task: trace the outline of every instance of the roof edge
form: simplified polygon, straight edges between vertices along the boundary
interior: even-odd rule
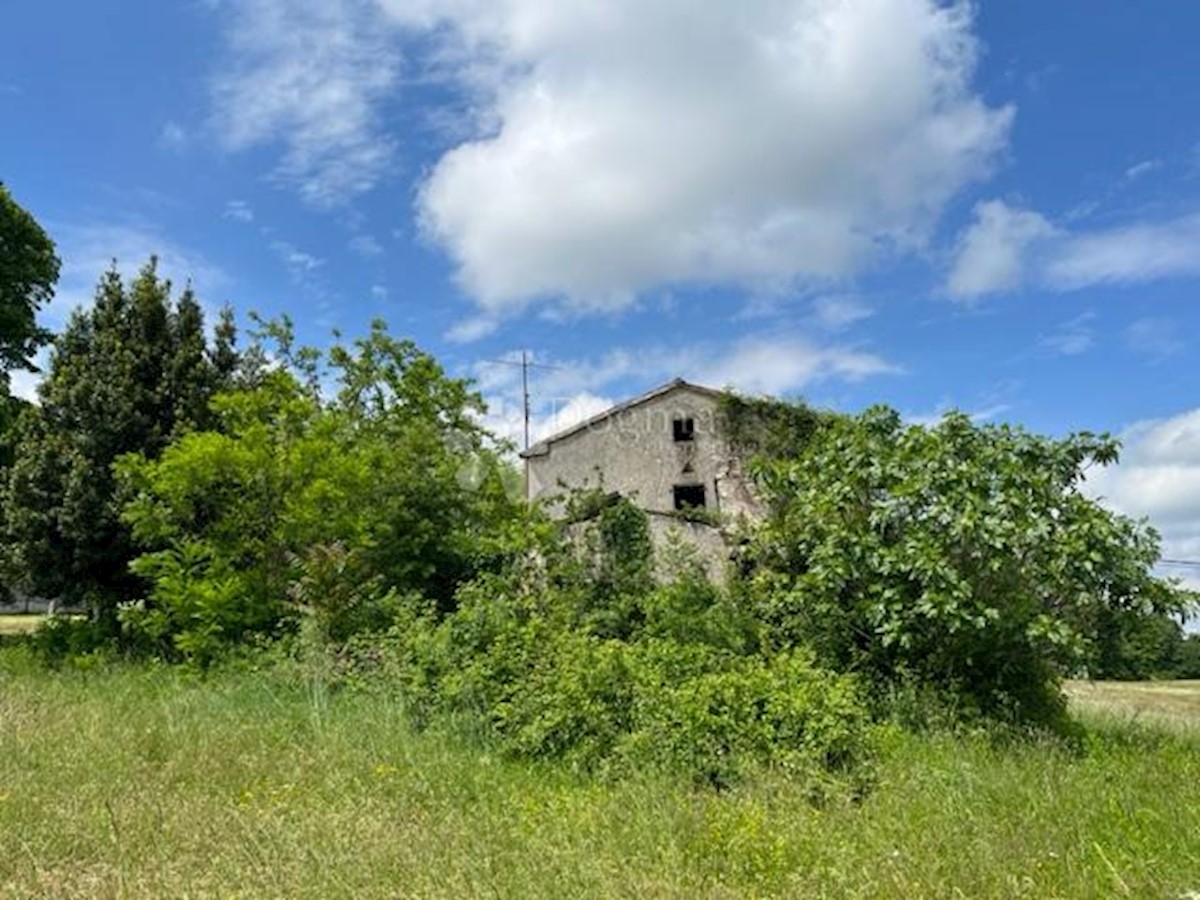
[[[585,420],[542,439],[519,454],[522,459],[544,456],[550,452],[551,445],[584,430],[588,429],[606,419],[678,389],[688,389],[715,398],[725,395],[723,391],[689,382],[682,378],[676,378],[669,382],[635,397],[615,405]]]

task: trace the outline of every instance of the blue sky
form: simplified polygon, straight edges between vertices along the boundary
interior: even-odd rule
[[[513,434],[519,421],[516,369],[485,363],[526,348],[547,365],[534,379],[538,432],[676,376],[790,396],[849,411],[882,401],[921,421],[952,407],[1043,431],[1110,430],[1126,436],[1124,463],[1095,482],[1114,507],[1151,518],[1168,537],[1168,555],[1200,559],[1200,402],[1196,394],[1200,243],[1200,89],[1193,57],[1200,7],[1187,3],[882,0],[743,0],[736,4],[667,0],[215,0],[91,3],[45,0],[6,10],[7,51],[0,58],[0,177],[58,242],[65,272],[46,323],[59,326],[113,256],[131,272],[153,251],[175,280],[193,279],[206,306],[291,314],[305,339],[324,343],[333,327],[354,335],[378,315],[486,389],[496,429]]]

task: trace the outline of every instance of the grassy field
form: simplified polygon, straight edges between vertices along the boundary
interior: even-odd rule
[[[659,780],[605,783],[557,770],[506,762],[469,743],[408,729],[394,699],[305,689],[267,674],[225,673],[204,679],[166,668],[50,673],[33,668],[21,647],[0,648],[0,896],[9,897],[971,897],[1180,897],[1200,887],[1200,738],[1193,734],[1118,723],[1108,711],[1078,751],[1043,741],[997,747],[982,738],[889,734],[884,742],[878,783],[865,800],[814,806],[801,789],[772,782],[719,794]]]
[[[1066,691],[1075,709],[1085,714],[1096,714],[1187,730],[1200,729],[1200,681],[1181,681],[1128,682],[1068,682]]]
[[[32,632],[45,617],[41,615],[27,614],[1,614],[0,619],[0,636],[22,634]]]

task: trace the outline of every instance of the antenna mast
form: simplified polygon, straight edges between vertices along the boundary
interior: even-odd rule
[[[508,359],[496,359],[484,360],[484,363],[514,366],[521,366],[523,425],[523,451],[527,452],[530,448],[531,406],[531,395],[529,387],[529,368],[540,368],[550,370],[563,370],[564,367],[535,362],[530,357],[529,350],[522,350],[520,360]],[[526,501],[530,501],[529,468],[529,458],[523,454],[524,458],[525,491]]]

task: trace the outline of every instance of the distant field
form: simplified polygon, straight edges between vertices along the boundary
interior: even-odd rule
[[[24,634],[33,631],[44,616],[36,614],[0,614],[0,635]]]
[[[1076,681],[1068,682],[1066,690],[1074,709],[1083,714],[1098,714],[1191,729],[1200,729],[1200,681],[1121,682],[1096,682]]]

